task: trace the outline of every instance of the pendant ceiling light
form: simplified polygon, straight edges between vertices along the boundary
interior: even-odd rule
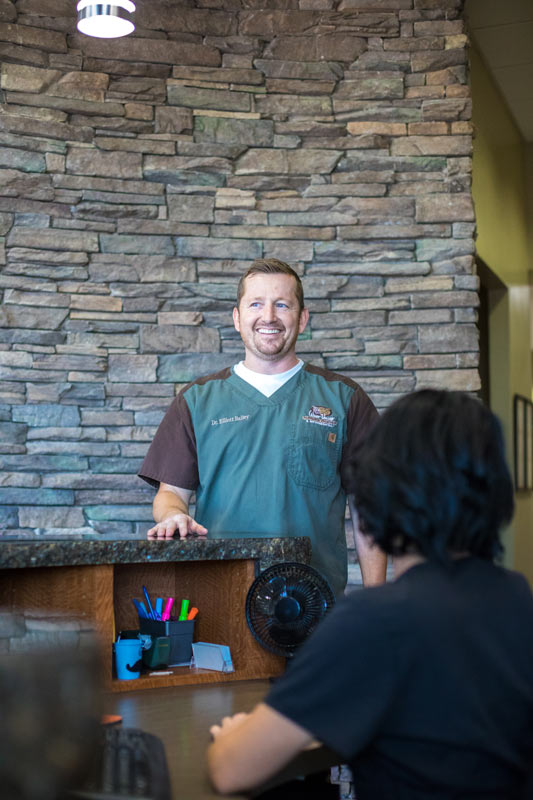
[[[135,4],[130,0],[110,0],[102,2],[98,0],[79,0],[77,5],[78,17],[77,27],[80,32],[87,35],[100,38],[118,38],[132,33],[135,28],[132,18],[136,8]]]

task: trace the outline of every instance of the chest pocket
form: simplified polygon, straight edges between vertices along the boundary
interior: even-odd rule
[[[289,448],[288,471],[291,478],[300,486],[322,490],[327,488],[336,480],[341,451],[341,438],[338,425],[332,428],[324,425],[307,423],[302,419],[293,425]]]

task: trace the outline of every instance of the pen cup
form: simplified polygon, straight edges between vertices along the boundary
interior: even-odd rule
[[[120,636],[114,645],[116,671],[118,680],[129,680],[136,679],[140,677],[142,650],[142,644],[140,638],[130,639],[121,639]]]

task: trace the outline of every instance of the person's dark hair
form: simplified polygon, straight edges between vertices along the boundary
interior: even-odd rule
[[[428,558],[446,562],[451,552],[466,552],[490,560],[501,554],[502,547],[499,535],[502,526],[511,520],[514,508],[513,485],[505,459],[501,425],[495,415],[478,400],[464,393],[432,390],[422,390],[397,401],[389,408],[363,442],[352,464],[348,490],[353,492],[361,529],[387,554],[419,553]]]
[[[304,297],[302,283],[300,278],[296,271],[286,263],[276,259],[256,259],[242,276],[239,281],[237,292],[237,307],[239,307],[242,297],[245,291],[245,282],[248,277],[255,274],[284,274],[292,276],[295,280],[295,290],[300,310],[301,312],[304,307]]]

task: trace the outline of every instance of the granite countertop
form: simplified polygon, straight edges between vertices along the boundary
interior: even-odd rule
[[[311,545],[308,537],[278,537],[236,536],[229,533],[215,539],[189,535],[186,539],[158,540],[94,536],[79,538],[26,537],[21,539],[9,538],[0,539],[0,569],[12,569],[34,567],[52,567],[86,565],[225,560],[257,560],[261,570],[281,561],[294,561],[309,563],[311,555]]]

